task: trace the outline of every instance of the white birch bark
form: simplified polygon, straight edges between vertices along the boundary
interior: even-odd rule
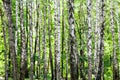
[[[33,71],[34,65],[34,61],[33,57],[34,59],[33,46],[33,24],[32,20],[33,22],[32,15],[32,0],[29,0],[29,5],[28,3],[29,7],[29,39],[30,43],[29,41],[30,53],[30,80],[35,80],[33,78],[34,74]]]
[[[54,32],[55,36],[55,61],[56,73],[55,71],[56,76],[56,80],[61,80],[61,76],[60,63],[61,54],[60,49],[60,0],[54,0],[54,15],[55,29],[55,34]]]
[[[18,48],[17,49],[18,45],[17,47],[18,37],[18,28],[19,20],[18,22],[19,16],[18,17],[19,9],[19,0],[16,0],[16,23],[15,36],[15,44],[16,56],[18,52],[17,50]]]
[[[69,21],[68,19],[69,23],[69,28],[70,32],[69,30],[70,42],[70,62],[71,76],[71,80],[78,80],[77,67],[77,52],[76,48],[77,50],[76,45],[76,39],[75,30],[75,26],[74,22],[75,24],[74,15],[74,0],[68,0],[68,10],[69,14],[68,12],[69,18],[68,17]]]
[[[88,58],[88,80],[92,80],[92,32],[91,19],[91,7],[92,1],[91,0],[87,0],[87,18],[88,22],[87,20],[88,26],[88,32],[87,41],[88,39],[87,44]]]

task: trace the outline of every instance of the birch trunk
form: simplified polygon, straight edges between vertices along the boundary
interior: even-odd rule
[[[46,2],[44,2],[44,26],[43,26],[43,57],[44,57],[44,80],[47,80],[47,55],[46,55],[46,25],[48,25],[46,24],[46,20],[48,20],[46,19],[48,17],[46,15],[47,14],[47,5],[46,5]],[[45,0],[46,1],[46,0]]]
[[[100,12],[99,14],[100,11],[99,6],[100,8],[99,4],[100,6],[100,0],[96,0],[96,22],[95,31],[94,36],[95,34],[94,42],[95,40],[95,45],[94,58],[94,68],[95,80],[96,80],[98,70],[99,60],[99,49],[98,45],[100,45],[98,43],[100,39],[99,40],[100,36],[99,37],[100,33],[100,28],[99,24],[100,18],[99,20],[100,16]]]
[[[56,67],[55,73],[56,79],[54,80],[61,80],[61,76],[60,63],[61,54],[60,51],[60,1],[58,0],[54,0],[54,14],[55,28],[55,34],[54,32],[55,36],[55,69]]]
[[[88,32],[87,41],[88,39],[87,44],[88,58],[88,80],[92,80],[92,32],[91,19],[91,3],[92,5],[91,0],[87,0],[87,13],[88,27]]]
[[[18,19],[19,9],[19,0],[16,0],[16,23],[15,36],[15,45],[16,55],[18,53],[17,49],[18,37],[18,21],[19,23]]]
[[[38,63],[39,73],[39,77],[40,77],[41,73],[41,67],[40,69],[41,65],[40,62],[41,64],[41,26],[42,22],[41,24],[42,20],[41,18],[42,18],[40,10],[39,12],[40,5],[39,0],[38,0],[38,4],[39,6],[38,10],[39,14],[39,22],[38,20],[39,24],[39,41],[38,46],[39,44],[39,49],[38,54],[39,52],[38,56],[39,55],[38,59]],[[39,79],[40,79],[40,78],[39,78]]]
[[[20,72],[20,80],[24,80],[25,78],[25,74],[27,67],[27,60],[26,47],[26,37],[25,32],[24,19],[23,6],[23,0],[20,0],[20,23],[21,37],[21,59]]]
[[[69,0],[68,3],[69,14],[68,12],[69,17],[68,20],[69,18],[68,22],[69,20],[69,27],[70,33],[69,31],[70,41],[70,62],[71,76],[71,80],[78,80],[77,67],[77,58],[76,45],[76,41],[75,30],[75,26],[74,22],[75,24],[74,17],[74,0]]]
[[[10,53],[12,64],[13,76],[13,80],[18,80],[19,76],[18,78],[18,67],[17,62],[18,64],[16,57],[15,47],[15,43],[14,30],[12,16],[12,8],[11,4],[12,4],[11,0],[7,1],[9,0],[3,0],[4,7],[6,11],[8,20],[8,24],[9,34],[9,45]]]
[[[98,71],[97,75],[97,79],[95,80],[104,80],[104,70],[103,72],[104,68],[103,66],[104,66],[103,56],[104,54],[104,28],[105,24],[103,23],[105,23],[105,19],[104,8],[105,4],[104,0],[100,0],[100,25],[99,23],[100,29],[100,34],[99,32],[100,36],[100,41],[99,45],[100,47],[99,60]]]
[[[33,69],[34,71],[33,67],[34,69],[34,59],[33,46],[33,25],[32,20],[33,22],[32,15],[32,0],[29,0],[29,39],[30,43],[29,41],[30,53],[30,80],[34,80],[33,75],[34,77]]]

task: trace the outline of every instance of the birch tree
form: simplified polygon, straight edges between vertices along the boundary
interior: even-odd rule
[[[18,39],[18,24],[19,20],[18,22],[19,16],[18,17],[19,13],[19,0],[16,0],[16,23],[15,36],[15,45],[16,55],[18,53],[17,49],[18,45],[17,47]]]
[[[75,32],[75,28],[74,21],[75,23],[74,18],[74,0],[69,0],[68,3],[68,10],[69,14],[68,12],[69,18],[68,17],[69,21],[68,19],[69,23],[69,28],[70,32],[69,30],[70,42],[70,64],[71,76],[71,80],[78,80],[77,69],[77,59],[76,46],[76,42],[75,44],[76,40]]]
[[[44,3],[44,20],[43,33],[43,50],[44,62],[44,80],[47,80],[47,60],[46,47],[46,26],[47,26],[46,22],[47,18],[46,20],[47,16],[46,13],[47,15],[47,6],[45,2]],[[47,0],[45,0],[45,1],[46,1]]]
[[[58,0],[54,0],[54,22],[55,26],[54,24],[55,30],[55,34],[54,32],[55,36],[55,73],[56,79],[54,80],[61,80],[61,76],[60,63],[61,52],[60,51],[60,1]]]
[[[33,46],[33,27],[32,20],[33,22],[32,15],[32,0],[29,0],[29,40],[30,54],[30,80],[33,80],[33,75],[34,75],[33,71],[34,65],[34,59]]]
[[[100,38],[99,34],[100,36],[100,29],[99,24],[100,18],[99,20],[100,16],[99,17],[100,12],[99,14],[100,11],[99,6],[100,8],[99,4],[100,6],[100,0],[96,0],[96,20],[95,33],[94,34],[95,36],[94,41],[95,39],[95,44],[94,57],[94,69],[95,67],[94,71],[95,75],[95,80],[96,78],[98,69],[99,59],[99,53],[98,40],[101,40],[97,38]],[[98,32],[99,32],[99,33],[98,34]]]
[[[92,34],[91,36],[92,31],[91,20],[91,3],[92,5],[91,0],[87,0],[87,18],[88,22],[87,20],[88,28],[88,32],[87,41],[87,45],[88,59],[88,80],[92,80],[92,39],[91,41],[92,37]]]
[[[18,78],[18,67],[17,63],[18,63],[16,58],[15,45],[15,41],[14,30],[12,16],[12,10],[11,6],[12,8],[11,4],[12,4],[11,0],[7,1],[9,0],[3,0],[4,7],[7,14],[8,21],[8,25],[9,37],[9,44],[10,54],[12,62],[13,74],[13,80],[18,80],[19,76]]]
[[[104,80],[104,70],[103,72],[104,68],[103,65],[104,67],[103,63],[104,64],[103,58],[104,52],[104,31],[105,23],[104,25],[105,21],[105,14],[104,10],[105,2],[104,0],[100,0],[100,18],[99,16],[100,20],[100,25],[99,23],[100,31],[99,30],[100,37],[99,35],[100,39],[99,37],[100,41],[98,45],[101,47],[99,47],[100,51],[99,56],[99,62],[97,75],[97,79],[95,80]]]
[[[27,68],[27,60],[26,47],[26,37],[25,32],[24,19],[23,6],[23,0],[20,0],[20,24],[21,38],[21,59],[20,72],[20,80],[24,80],[25,78],[25,72]]]

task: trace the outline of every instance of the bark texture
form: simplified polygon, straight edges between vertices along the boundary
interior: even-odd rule
[[[69,14],[68,12],[69,16],[69,21],[68,19],[69,23],[69,27],[70,33],[69,31],[70,41],[70,64],[71,76],[71,80],[78,80],[77,67],[77,58],[76,45],[76,40],[75,31],[75,27],[74,22],[75,24],[74,17],[74,0],[69,0],[68,3]]]
[[[99,25],[100,18],[99,20],[100,16],[100,7],[99,9],[100,5],[99,7],[100,3],[100,0],[96,0],[96,20],[95,33],[94,34],[95,36],[94,41],[95,39],[95,44],[94,57],[94,68],[95,80],[97,75],[98,70],[99,60],[99,54],[100,50],[98,49],[100,49],[98,45],[99,45],[98,42],[100,39],[99,40],[100,36],[100,25],[99,27],[100,23]]]
[[[87,41],[88,39],[87,44],[88,58],[88,80],[92,80],[92,39],[91,41],[92,37],[92,32],[91,19],[91,0],[87,0],[87,17],[88,23],[87,21],[88,27],[88,32]]]
[[[15,47],[15,41],[14,30],[12,16],[12,8],[11,4],[12,4],[11,0],[3,0],[4,7],[6,11],[8,20],[8,27],[9,31],[8,29],[9,33],[9,44],[10,54],[12,62],[13,78],[13,80],[18,80],[19,76],[18,75],[18,68],[16,56]]]
[[[17,46],[18,40],[18,27],[19,23],[18,25],[19,20],[18,22],[19,16],[19,0],[16,0],[16,23],[15,36],[15,45],[16,55],[18,53],[17,49],[18,45]]]
[[[105,17],[104,8],[105,4],[104,0],[100,0],[100,24],[99,25],[100,29],[99,33],[100,31],[99,35],[100,33],[100,41],[99,45],[100,47],[99,60],[98,70],[97,75],[97,79],[95,80],[104,80],[104,74],[103,76],[104,72],[104,66],[103,68],[104,64],[103,58],[104,52],[104,31],[105,23],[104,25],[105,21]]]
[[[61,76],[60,63],[61,54],[60,49],[60,1],[58,0],[54,0],[54,14],[55,28],[55,34],[54,32],[55,36],[55,73],[56,79],[54,80],[61,80]]]
[[[34,66],[34,59],[33,46],[33,25],[32,20],[33,22],[32,15],[32,0],[29,0],[29,5],[28,3],[29,7],[29,40],[30,54],[30,80],[34,80],[33,75],[34,77],[34,72],[33,74],[34,68],[33,70]]]
[[[24,80],[25,78],[25,74],[27,67],[27,60],[26,47],[26,37],[25,32],[24,19],[23,6],[23,0],[20,0],[20,23],[21,37],[21,59],[20,72],[20,80]]]
[[[46,0],[45,0],[44,5],[44,20],[43,33],[43,51],[44,63],[44,80],[47,80],[47,60],[46,47],[46,29],[47,23],[46,22],[47,18],[46,20],[47,16],[46,17],[47,13],[47,9]]]

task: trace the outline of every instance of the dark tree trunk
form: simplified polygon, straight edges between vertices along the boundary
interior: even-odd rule
[[[18,80],[19,76],[18,75],[18,68],[16,56],[15,47],[15,43],[14,30],[12,16],[12,10],[11,6],[12,8],[11,4],[12,4],[11,0],[3,0],[4,7],[6,11],[8,20],[8,24],[9,34],[9,43],[10,53],[12,62],[12,66],[13,70],[12,68],[13,72],[13,80]]]
[[[70,33],[69,31],[70,41],[70,62],[71,76],[71,80],[78,80],[78,76],[77,72],[78,74],[77,69],[77,58],[76,45],[76,41],[75,30],[74,21],[75,23],[74,18],[74,0],[69,0],[68,3],[69,14],[68,12],[69,16],[69,21],[68,19],[69,23],[69,27]]]
[[[100,28],[100,47],[99,60],[98,71],[96,80],[104,80],[104,73],[103,68],[104,70],[103,63],[105,61],[103,61],[104,47],[104,29],[105,23],[104,25],[105,21],[104,8],[105,5],[104,0],[101,0],[100,4],[101,2],[100,9],[100,26],[99,24]]]

